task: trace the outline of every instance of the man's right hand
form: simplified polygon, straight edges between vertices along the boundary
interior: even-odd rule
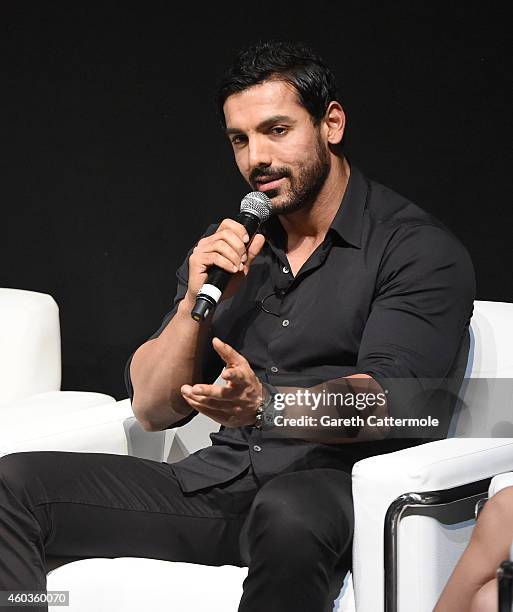
[[[186,297],[190,302],[194,302],[201,287],[207,281],[208,271],[211,266],[215,265],[231,273],[232,276],[222,296],[221,301],[234,295],[249,272],[249,267],[265,243],[265,237],[259,233],[255,234],[246,253],[249,238],[243,225],[232,219],[227,218],[222,221],[215,233],[199,240],[189,259],[189,271],[188,288]]]

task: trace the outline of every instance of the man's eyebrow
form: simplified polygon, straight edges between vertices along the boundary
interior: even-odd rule
[[[291,123],[295,123],[295,120],[290,117],[286,115],[275,115],[266,119],[259,124],[258,123],[257,130],[262,131],[274,124],[284,122]],[[228,136],[234,134],[238,134],[242,133],[242,130],[235,128],[226,128],[225,132]]]

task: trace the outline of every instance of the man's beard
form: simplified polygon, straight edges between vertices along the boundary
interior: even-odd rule
[[[254,174],[255,178],[266,176],[284,176],[288,178],[290,186],[288,190],[283,194],[285,198],[283,202],[273,204],[273,214],[288,214],[312,206],[325,182],[329,173],[330,167],[329,153],[319,138],[316,142],[316,158],[309,164],[302,165],[294,176],[289,168],[284,167],[280,168],[255,170]],[[271,200],[280,194],[280,189],[276,188],[264,192]]]

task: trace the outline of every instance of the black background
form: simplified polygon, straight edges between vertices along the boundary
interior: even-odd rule
[[[2,203],[6,225],[1,285],[50,293],[60,306],[63,356],[63,389],[103,391],[119,398],[126,397],[121,373],[128,355],[158,327],[175,294],[175,270],[209,223],[235,214],[241,197],[249,190],[234,166],[230,147],[219,126],[212,99],[219,76],[239,48],[264,37],[306,41],[322,54],[335,72],[348,118],[346,153],[369,176],[400,192],[442,220],[468,247],[475,265],[479,300],[513,301],[513,262],[510,241],[513,225],[511,184],[512,128],[510,21],[505,12],[508,3],[496,3],[494,10],[477,3],[375,3],[318,1],[313,3],[242,3],[238,6],[185,3],[181,6],[146,4],[131,12],[121,4],[109,13],[78,7],[2,8],[2,58],[5,63],[2,119],[3,165]]]

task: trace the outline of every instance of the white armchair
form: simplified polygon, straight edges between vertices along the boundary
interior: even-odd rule
[[[58,305],[50,295],[24,290],[0,288],[0,456],[17,451],[42,450],[58,450],[123,454],[134,451],[143,454],[147,446],[151,458],[158,458],[149,451],[155,452],[159,437],[163,445],[164,434],[155,436],[137,427],[128,402],[116,402],[114,398],[102,393],[66,391],[60,391],[61,379],[61,343]],[[144,444],[149,438],[151,445]]]
[[[474,522],[475,503],[486,496],[491,477],[513,468],[513,439],[507,437],[512,426],[511,393],[505,404],[499,378],[513,378],[513,304],[476,301],[471,333],[471,347],[466,377],[490,379],[488,384],[469,382],[461,394],[467,409],[456,414],[451,426],[452,438],[358,461],[353,468],[353,493],[355,508],[355,531],[353,549],[353,575],[346,576],[334,608],[338,612],[431,612],[440,592],[469,539]],[[242,583],[248,569],[229,566],[216,567],[136,558],[79,560],[48,573],[48,589],[70,589],[74,592],[69,611],[103,610],[98,600],[129,612],[139,610],[142,606],[157,610],[167,610],[171,600],[176,610],[194,612],[207,606],[211,611],[236,612],[240,598]],[[167,432],[161,460],[174,461],[211,443],[208,434],[218,429],[218,424],[200,415],[176,432]]]
[[[474,524],[474,509],[476,502],[486,496],[491,477],[513,467],[513,439],[509,438],[513,417],[510,380],[513,376],[513,304],[490,302],[476,302],[471,327],[471,345],[466,376],[471,378],[463,386],[461,396],[467,410],[456,413],[450,428],[454,437],[358,462],[353,469],[353,491],[355,502],[355,535],[353,549],[353,572],[357,612],[385,611],[390,612],[431,612],[453,568],[467,544]]]

